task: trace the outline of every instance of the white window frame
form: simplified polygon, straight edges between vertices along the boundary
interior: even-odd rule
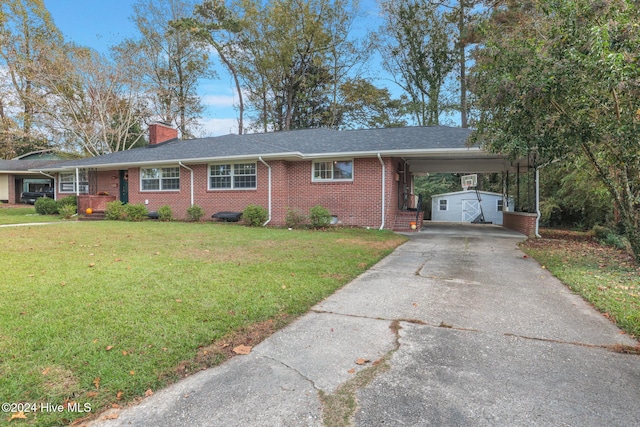
[[[312,182],[352,182],[354,179],[354,160],[352,159],[331,159],[312,161],[312,166],[311,170],[312,178]],[[337,163],[351,163],[351,176],[348,178],[335,178]],[[325,167],[318,170],[318,165],[322,165]],[[332,165],[329,169],[328,165]]]
[[[440,199],[438,205],[438,210],[441,211],[448,211],[448,205],[449,207],[448,200],[449,199]],[[444,209],[441,208],[444,206]]]
[[[258,169],[257,162],[236,162],[234,163],[217,163],[209,164],[207,176],[207,187],[209,191],[249,190],[256,190],[258,186]],[[229,186],[219,187],[212,187],[212,177],[223,178],[228,178],[229,182]],[[245,186],[239,185],[242,179],[253,177],[255,185],[253,186]],[[212,175],[212,171],[223,166],[227,169],[228,173]],[[251,167],[253,173],[245,173],[247,172],[251,172]],[[246,166],[250,166],[248,170]]]
[[[140,192],[179,192],[181,183],[180,180],[180,166],[171,166],[169,167],[162,167],[140,168]],[[158,181],[158,188],[148,189],[144,189],[144,181]],[[178,188],[165,188],[167,187],[166,183],[170,180],[172,181],[177,179],[178,183]],[[157,177],[145,177],[145,171],[150,171],[154,170],[158,172]],[[177,170],[177,177],[170,174],[175,173]]]
[[[58,187],[59,193],[71,194],[79,193],[84,194],[88,193],[89,189],[88,176],[88,171],[85,169],[78,169],[79,182],[77,184],[76,179],[76,172],[60,172],[58,176]],[[67,189],[63,189],[63,185],[67,186],[71,185],[70,190],[68,186]]]

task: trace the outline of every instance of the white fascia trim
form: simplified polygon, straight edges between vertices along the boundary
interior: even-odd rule
[[[476,147],[472,147],[468,148],[448,149],[431,149],[391,150],[376,152],[370,151],[338,152],[303,155],[303,159],[314,159],[329,158],[352,157],[356,158],[369,157],[378,157],[379,155],[387,157],[391,156],[396,157],[422,157],[430,155],[444,155],[448,154],[453,155],[458,155],[464,153],[468,153],[474,155],[485,152],[481,149]],[[495,154],[486,153],[488,156],[500,158],[500,156]]]
[[[92,165],[85,165],[78,167],[81,169],[94,168],[100,170],[105,170],[152,167],[169,165],[190,164],[218,163],[228,161],[259,161],[260,157],[271,160],[289,160],[287,159],[299,160],[303,158],[302,153],[296,152],[290,153],[277,153],[265,155],[257,155],[257,154],[237,156],[209,157],[178,159],[155,161],[134,162],[124,163],[115,163]],[[29,171],[37,172],[42,170],[52,172],[74,171],[77,166],[69,166],[69,167],[29,169]]]

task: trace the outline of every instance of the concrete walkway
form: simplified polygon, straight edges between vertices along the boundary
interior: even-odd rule
[[[523,236],[496,226],[463,226],[431,225],[359,278],[313,308],[311,312],[254,348],[250,355],[236,357],[221,366],[201,372],[154,394],[137,406],[101,416],[93,426],[322,426],[323,417],[335,417],[338,411],[333,404],[325,406],[324,416],[321,396],[357,397],[358,405],[353,418],[354,426],[457,426],[530,425],[553,426],[640,426],[640,356],[616,353],[609,346],[638,344],[562,285],[543,268],[516,248]],[[348,425],[343,420],[333,425]],[[110,414],[117,419],[104,420]]]

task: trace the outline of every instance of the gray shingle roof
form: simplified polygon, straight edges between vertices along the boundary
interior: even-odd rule
[[[417,152],[425,152],[452,149],[465,149],[467,138],[472,130],[441,126],[435,127],[411,127],[341,131],[326,129],[310,129],[268,133],[220,136],[187,140],[173,140],[136,149],[90,158],[59,163],[51,166],[48,170],[92,167],[103,168],[111,166],[142,165],[184,162],[209,161],[228,159],[286,158],[299,159],[330,156],[374,156],[378,153],[387,154]]]
[[[53,160],[0,160],[0,171],[5,172],[27,172],[30,170],[37,170],[42,168],[46,168],[56,164],[56,163],[60,163],[60,160]]]

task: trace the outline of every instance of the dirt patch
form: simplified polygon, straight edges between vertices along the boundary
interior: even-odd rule
[[[179,378],[183,378],[201,370],[216,366],[237,355],[233,350],[239,346],[243,346],[252,347],[258,344],[291,321],[288,315],[282,314],[275,318],[253,324],[220,339],[207,346],[200,347],[195,358],[191,360],[182,361],[174,370],[174,374]]]

